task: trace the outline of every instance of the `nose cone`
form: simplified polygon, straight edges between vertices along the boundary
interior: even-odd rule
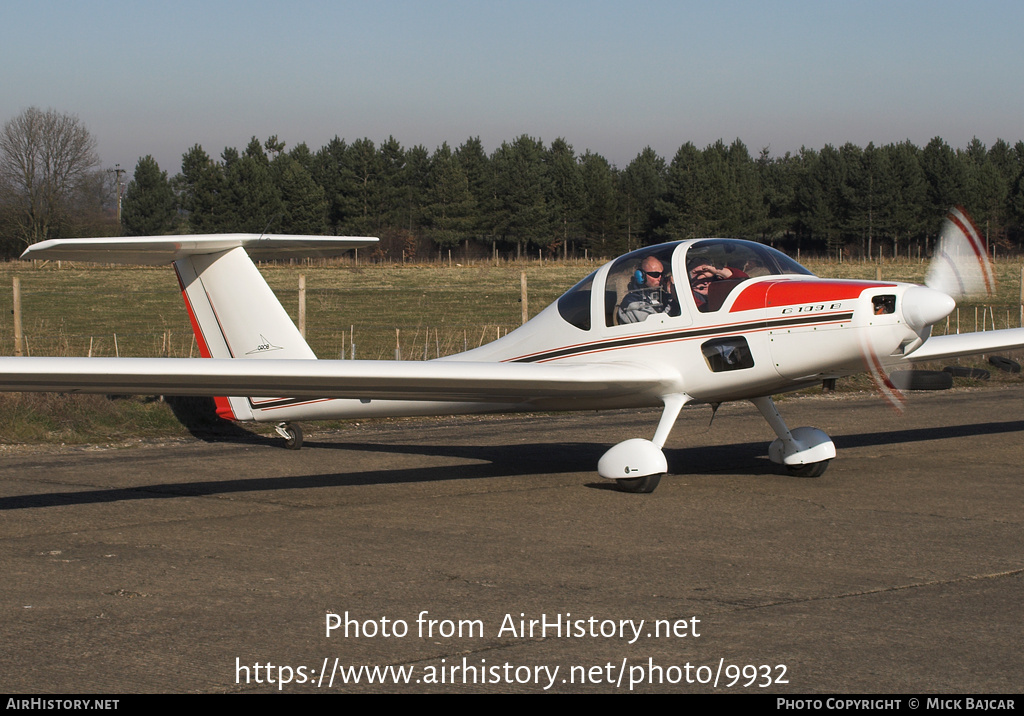
[[[949,295],[934,289],[918,286],[908,289],[904,294],[902,300],[902,312],[905,322],[916,332],[920,332],[949,315],[956,306],[955,302]]]

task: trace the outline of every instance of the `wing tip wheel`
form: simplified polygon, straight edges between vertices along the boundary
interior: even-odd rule
[[[298,450],[302,447],[303,441],[303,433],[300,425],[289,423],[281,423],[275,426],[275,430],[285,441],[285,449]]]
[[[664,473],[658,473],[641,477],[626,479],[616,479],[616,485],[617,489],[623,492],[638,494],[647,494],[651,493],[657,488]]]

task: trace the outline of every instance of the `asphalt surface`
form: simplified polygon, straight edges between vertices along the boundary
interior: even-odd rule
[[[615,441],[653,435],[657,412],[380,421],[308,436],[302,451],[286,451],[276,439],[10,451],[0,454],[0,691],[23,693],[250,692],[283,690],[293,692],[612,692],[633,691],[797,693],[1019,692],[1024,674],[1024,542],[1022,538],[1024,389],[1017,387],[913,395],[902,418],[874,397],[793,399],[779,404],[790,426],[813,425],[832,434],[840,453],[821,479],[779,475],[765,457],[772,432],[750,404],[724,405],[709,429],[710,408],[685,409],[667,445],[672,475],[651,495],[620,494],[595,474],[597,459]],[[406,668],[405,677],[388,671],[383,682],[342,683],[342,667]],[[544,619],[563,628],[531,633],[528,621]],[[338,614],[339,627],[326,637],[328,614]]]

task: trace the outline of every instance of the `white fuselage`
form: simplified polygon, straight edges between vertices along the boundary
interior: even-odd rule
[[[654,391],[605,398],[524,400],[511,403],[326,399],[252,399],[253,419],[270,421],[535,410],[602,409],[661,406],[664,393],[685,394],[689,403],[717,403],[796,390],[819,381],[865,371],[868,354],[897,363],[927,338],[927,328],[914,329],[903,315],[903,298],[908,290],[928,291],[907,283],[825,280],[806,273],[786,272],[788,265],[772,266],[773,270],[755,276],[751,266],[762,271],[777,253],[759,245],[733,240],[685,241],[635,252],[605,265],[519,329],[478,349],[439,359],[445,362],[582,364],[605,363],[643,364],[673,377],[673,385]],[[676,289],[675,310],[652,314],[640,322],[621,323],[615,310],[626,290],[622,280],[648,253],[657,251],[673,276],[686,277],[690,248],[697,254],[723,257],[718,263],[742,260],[751,275],[732,281],[712,310],[702,311],[688,289]]]

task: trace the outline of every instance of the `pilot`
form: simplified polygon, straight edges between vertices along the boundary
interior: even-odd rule
[[[717,306],[721,306],[721,301],[717,301],[717,305],[713,310],[711,305],[715,302],[711,294],[712,286],[715,281],[730,279],[737,279],[741,280],[749,278],[748,274],[737,268],[726,267],[720,269],[709,263],[697,263],[689,269],[690,284],[692,293],[698,309],[702,312],[717,310]],[[721,298],[725,298],[724,294]]]
[[[658,313],[667,313],[671,315],[678,315],[678,306],[675,298],[673,281],[670,273],[666,271],[662,262],[654,256],[648,256],[641,261],[630,284],[630,291],[620,303],[617,314],[619,324],[641,322],[651,315]]]

